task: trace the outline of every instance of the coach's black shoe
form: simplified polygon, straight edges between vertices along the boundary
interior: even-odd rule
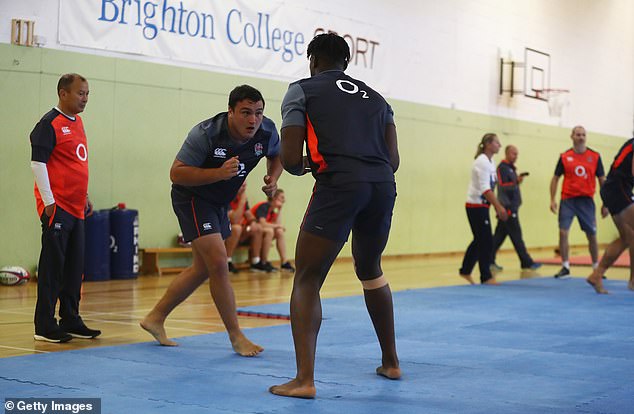
[[[88,327],[82,324],[80,326],[72,328],[62,328],[71,336],[75,338],[90,339],[96,338],[97,336],[101,335],[101,331],[88,328]]]
[[[35,334],[34,337],[35,340],[56,343],[64,343],[72,340],[72,336],[65,332],[60,329],[44,334]]]
[[[559,279],[563,279],[570,278],[570,270],[567,268],[562,266],[562,267],[558,273],[554,275],[554,278]]]
[[[522,270],[536,270],[542,267],[542,263],[533,262],[531,265],[524,267],[522,267]]]

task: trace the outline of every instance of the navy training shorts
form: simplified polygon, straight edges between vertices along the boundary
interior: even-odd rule
[[[607,208],[611,215],[617,215],[628,207],[633,204],[632,185],[619,180],[608,181],[601,187],[600,194],[605,207]]]
[[[396,184],[392,182],[356,182],[339,185],[327,185],[316,182],[315,187],[301,226],[302,230],[330,240],[339,241],[347,241],[351,230],[369,235],[379,235],[389,233],[396,196]]]
[[[218,206],[198,197],[194,196],[189,200],[182,200],[177,197],[172,197],[172,205],[180,226],[183,237],[185,242],[189,242],[202,236],[216,233],[220,233],[223,240],[229,237],[231,233],[231,229],[226,206]]]

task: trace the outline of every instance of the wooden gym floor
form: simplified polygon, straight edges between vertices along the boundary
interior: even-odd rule
[[[144,342],[154,340],[138,326],[138,322],[153,306],[165,291],[167,286],[176,275],[163,276],[141,276],[136,279],[84,283],[81,307],[82,317],[88,326],[102,330],[102,335],[94,340],[75,339],[65,344],[53,344],[33,340],[33,314],[36,298],[36,283],[32,281],[23,286],[0,286],[0,358],[5,357]],[[460,285],[466,282],[457,275],[463,254],[456,253],[415,257],[384,257],[383,268],[393,291],[418,288]],[[172,313],[166,323],[167,334],[173,338],[225,331],[205,284]],[[252,273],[243,271],[237,275],[231,276],[238,308],[273,303],[288,303],[294,275],[287,273]],[[355,276],[350,259],[340,259],[334,265],[322,289],[322,298],[359,295],[363,293]],[[536,272],[522,272],[514,251],[502,251],[498,257],[498,263],[505,268],[496,278],[501,282],[527,277],[551,276],[558,270],[558,266],[544,266]],[[241,327],[248,328],[285,324],[289,321],[251,317],[239,317]],[[614,268],[609,270],[608,278],[618,280],[629,280],[629,269]],[[553,256],[553,248],[530,251],[535,259]],[[572,267],[572,275],[580,277],[588,276],[590,267]],[[587,254],[585,247],[573,247],[570,255]],[[476,281],[479,275],[477,268],[473,274]]]

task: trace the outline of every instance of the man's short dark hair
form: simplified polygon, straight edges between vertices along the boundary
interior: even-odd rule
[[[78,78],[83,82],[87,82],[86,78],[76,73],[69,73],[61,76],[58,82],[57,87],[57,91],[59,95],[61,90],[70,91],[70,88],[73,82]]]
[[[247,85],[240,85],[232,90],[229,96],[228,106],[232,109],[234,109],[237,103],[243,100],[249,100],[255,102],[262,101],[264,107],[265,102],[263,97],[261,93],[256,89],[251,86]]]
[[[350,49],[347,42],[340,36],[334,33],[326,33],[315,36],[309,44],[307,50],[307,56],[309,60],[312,55],[320,61],[325,61],[333,65],[340,66],[345,70],[350,60]]]

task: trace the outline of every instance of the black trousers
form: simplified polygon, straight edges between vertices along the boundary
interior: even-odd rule
[[[38,268],[37,298],[34,321],[36,334],[46,334],[59,329],[55,316],[55,309],[58,299],[60,304],[59,308],[60,326],[75,327],[83,323],[79,315],[79,308],[80,294],[84,264],[84,220],[76,218],[57,206],[52,219],[43,213],[41,217],[42,227],[42,246]]]
[[[489,215],[489,209],[485,207],[467,207],[466,210],[468,219],[474,238],[466,250],[460,270],[460,274],[467,275],[471,273],[476,263],[479,263],[480,277],[482,283],[492,278],[490,267],[492,260],[492,252],[493,240]]]
[[[527,251],[522,235],[522,232],[519,220],[518,213],[513,213],[508,215],[508,219],[506,222],[498,220],[493,239],[493,262],[495,262],[497,252],[505,240],[508,234],[510,238],[521,263],[521,268],[528,268],[535,263]]]

